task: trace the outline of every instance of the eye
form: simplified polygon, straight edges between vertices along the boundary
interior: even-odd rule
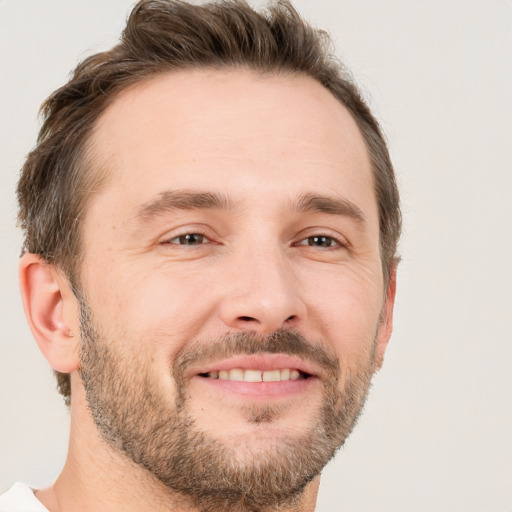
[[[330,236],[326,235],[315,235],[306,238],[298,243],[298,245],[314,247],[325,248],[343,247],[344,245],[334,238]]]
[[[209,240],[205,235],[198,233],[188,233],[186,234],[180,235],[168,240],[165,243],[188,246],[198,246],[203,244],[209,242]]]

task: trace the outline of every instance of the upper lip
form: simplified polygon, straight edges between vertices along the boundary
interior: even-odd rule
[[[236,369],[259,370],[266,371],[280,369],[296,369],[313,377],[318,377],[321,373],[318,367],[312,363],[301,359],[296,356],[281,354],[262,353],[262,354],[243,355],[235,356],[195,367],[191,371],[192,375],[206,374],[215,371]]]

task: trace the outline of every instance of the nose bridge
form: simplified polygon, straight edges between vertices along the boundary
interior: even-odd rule
[[[273,304],[274,308],[280,305],[282,307],[295,296],[295,283],[293,282],[292,269],[281,251],[275,247],[267,247],[266,250],[255,251],[252,256],[247,257],[247,265],[245,269],[248,280],[249,295],[254,295],[256,301],[260,301],[264,304]]]
[[[229,326],[239,329],[249,329],[264,333],[268,333],[284,327],[294,327],[305,318],[305,307],[299,295],[298,283],[295,279],[291,261],[278,241],[267,240],[258,244],[251,244],[239,252],[234,263],[236,267],[232,273],[232,282],[224,299],[221,311],[222,320]]]

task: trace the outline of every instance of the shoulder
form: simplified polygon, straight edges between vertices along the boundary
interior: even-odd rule
[[[25,484],[18,482],[13,485],[8,491],[0,496],[0,512],[49,512],[36,498],[32,489]]]

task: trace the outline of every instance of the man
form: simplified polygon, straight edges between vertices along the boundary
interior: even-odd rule
[[[18,186],[21,225],[26,233],[19,280],[27,319],[39,347],[56,372],[60,391],[71,408],[69,456],[59,478],[52,487],[34,491],[19,483],[0,499],[0,510],[103,511],[314,511],[321,470],[348,436],[362,408],[373,374],[380,368],[391,333],[400,219],[398,192],[385,143],[377,124],[355,88],[328,52],[325,35],[310,28],[285,1],[260,15],[240,1],[195,6],[168,0],[144,0],[134,7],[119,45],[80,63],[69,83],[50,96],[43,108],[45,119],[37,145],[27,159]]]

